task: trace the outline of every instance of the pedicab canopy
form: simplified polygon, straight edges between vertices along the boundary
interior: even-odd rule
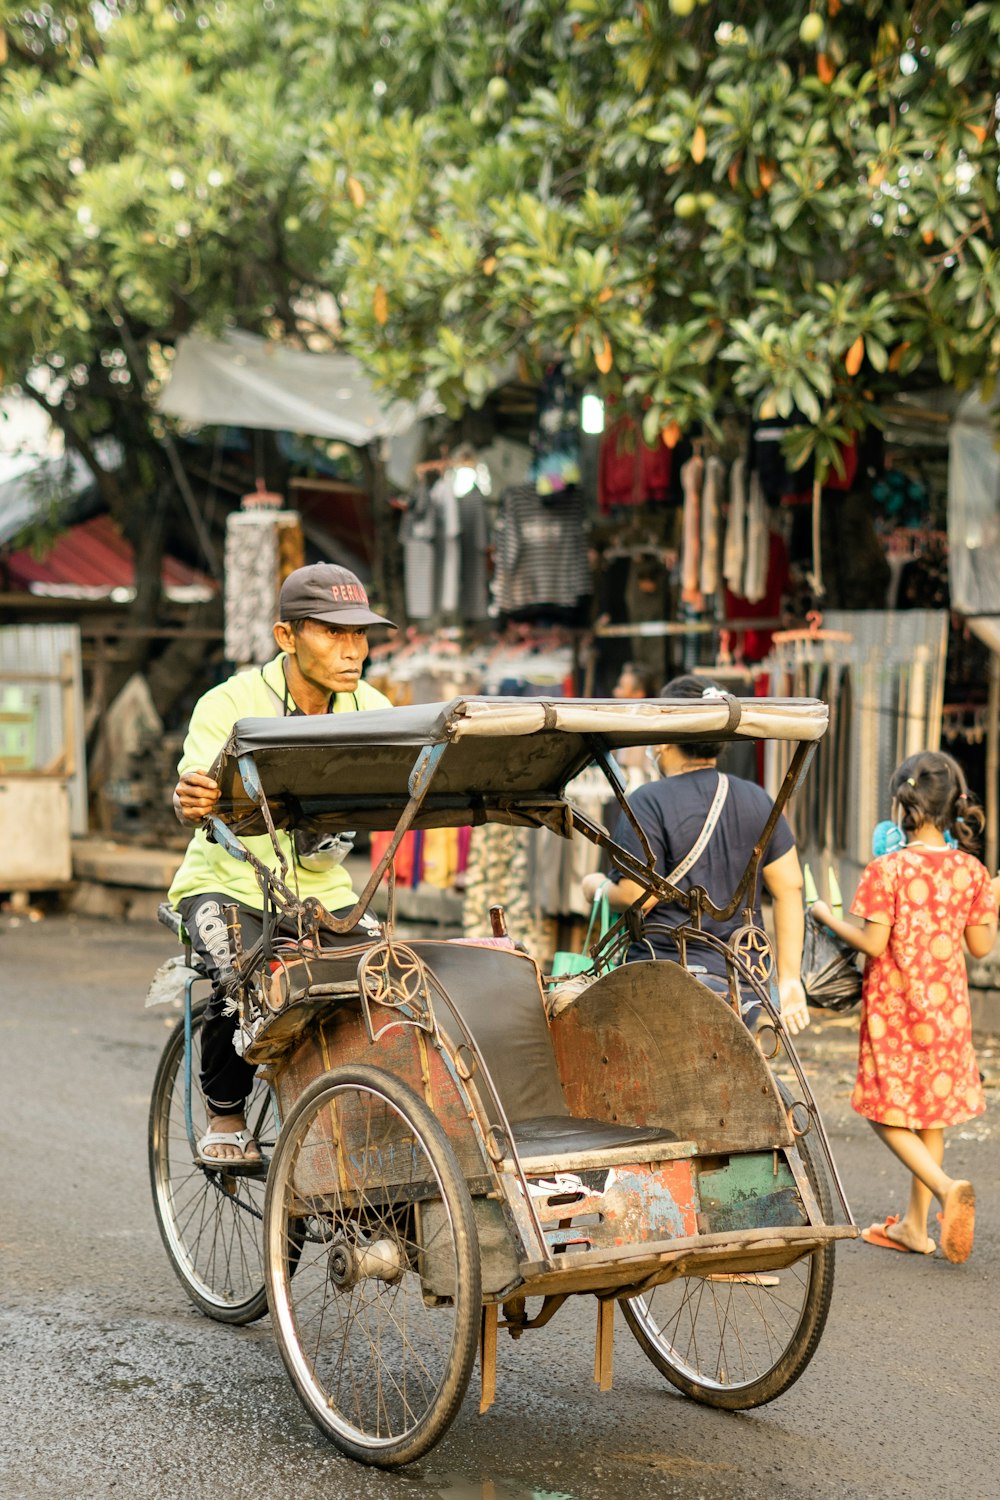
[[[625,746],[747,739],[816,742],[827,729],[828,707],[810,699],[740,699],[728,695],[702,700],[616,700],[466,697],[445,702],[355,713],[239,720],[210,772],[222,788],[217,814],[239,836],[266,834],[263,799],[276,828],[394,829],[408,807],[415,828],[473,825],[488,822],[547,827],[567,837],[574,831],[574,811],[564,794],[568,782],[590,764]]]

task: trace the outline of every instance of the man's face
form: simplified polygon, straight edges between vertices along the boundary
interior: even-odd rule
[[[369,649],[366,628],[330,624],[306,618],[296,631],[286,622],[274,627],[278,644],[294,659],[295,667],[307,683],[326,692],[353,692],[357,687]]]
[[[631,673],[623,671],[612,690],[612,696],[619,699],[636,699],[642,697],[642,690]]]

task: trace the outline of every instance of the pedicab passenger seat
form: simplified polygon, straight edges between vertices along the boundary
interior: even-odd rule
[[[519,1153],[533,1157],[555,1157],[677,1139],[676,1133],[658,1126],[632,1126],[572,1116],[565,1099],[548,1028],[538,967],[530,957],[508,950],[444,942],[415,942],[411,945],[454,1001],[480,1050],[509,1121]],[[434,1006],[439,1025],[453,1043],[461,1041],[453,1016],[442,1002]],[[486,1090],[481,1091],[488,1112],[492,1114]]]

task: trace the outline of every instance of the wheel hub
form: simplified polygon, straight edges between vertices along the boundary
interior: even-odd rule
[[[338,1290],[349,1290],[360,1280],[371,1279],[393,1284],[401,1278],[404,1266],[399,1246],[394,1240],[384,1239],[353,1243],[339,1236],[331,1246],[329,1257],[329,1279]]]

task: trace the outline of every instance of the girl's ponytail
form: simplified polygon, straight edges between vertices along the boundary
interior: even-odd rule
[[[941,832],[951,834],[961,849],[971,852],[977,847],[985,822],[984,814],[969,792],[961,766],[946,752],[924,751],[908,758],[894,771],[889,790],[900,811],[900,825],[908,836],[924,823],[933,823]]]

